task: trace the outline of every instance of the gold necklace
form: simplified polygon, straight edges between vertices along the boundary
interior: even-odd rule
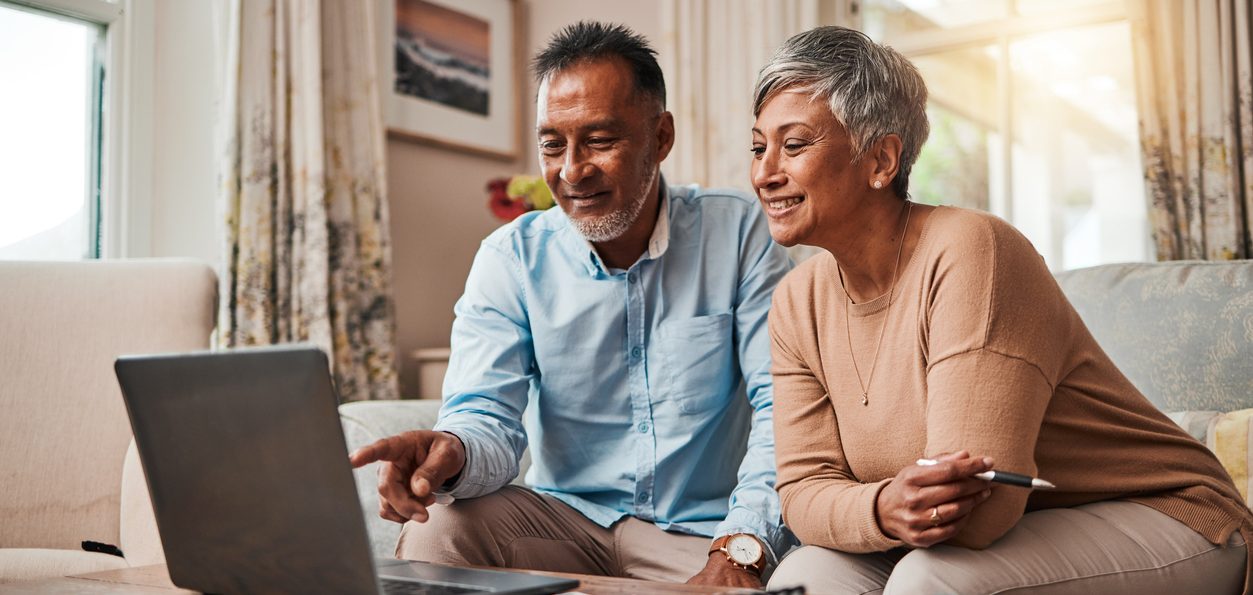
[[[849,313],[852,303],[851,297],[847,291],[840,266],[837,259],[837,272],[841,287],[846,297],[845,318],[846,335],[849,352],[858,382],[862,392],[861,402],[862,406],[868,406],[868,390],[872,381],[881,345],[892,303],[899,265],[912,208],[912,202],[906,199],[906,216],[891,279],[887,305],[875,349],[871,367],[868,373],[867,381],[863,384],[854,354],[849,323]]]

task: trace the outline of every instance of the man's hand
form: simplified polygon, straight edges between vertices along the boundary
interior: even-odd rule
[[[720,551],[710,552],[707,563],[703,569],[687,581],[688,584],[727,586],[732,587],[741,587],[751,589],[762,589],[764,585],[758,575],[753,571],[735,566],[728,560],[726,554]]]
[[[424,522],[429,519],[428,509],[435,501],[434,490],[462,471],[466,460],[465,449],[460,439],[451,433],[424,430],[413,431],[379,440],[350,454],[350,463],[357,468],[375,462],[380,462],[378,485],[380,500],[379,516],[401,524],[409,520]]]
[[[986,457],[970,457],[966,451],[938,457],[936,465],[926,466],[912,465],[903,469],[879,493],[876,503],[876,514],[883,533],[916,547],[927,547],[944,541],[956,535],[967,522],[971,511],[992,494],[988,482],[971,476],[992,469],[993,461]]]

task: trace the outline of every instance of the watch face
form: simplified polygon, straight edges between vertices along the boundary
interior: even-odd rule
[[[755,564],[761,559],[763,552],[760,542],[756,539],[748,535],[736,535],[729,540],[726,547],[729,557],[736,563],[747,566]]]

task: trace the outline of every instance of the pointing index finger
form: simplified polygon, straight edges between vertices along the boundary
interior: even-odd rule
[[[397,461],[405,456],[405,443],[399,435],[378,440],[353,452],[349,455],[350,463],[357,468],[378,461]]]

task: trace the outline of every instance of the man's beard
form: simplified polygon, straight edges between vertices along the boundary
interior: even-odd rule
[[[652,185],[658,174],[646,177],[641,186],[635,194],[635,199],[623,208],[600,217],[592,218],[569,218],[575,229],[588,241],[594,243],[608,242],[619,238],[636,222],[642,211]]]

